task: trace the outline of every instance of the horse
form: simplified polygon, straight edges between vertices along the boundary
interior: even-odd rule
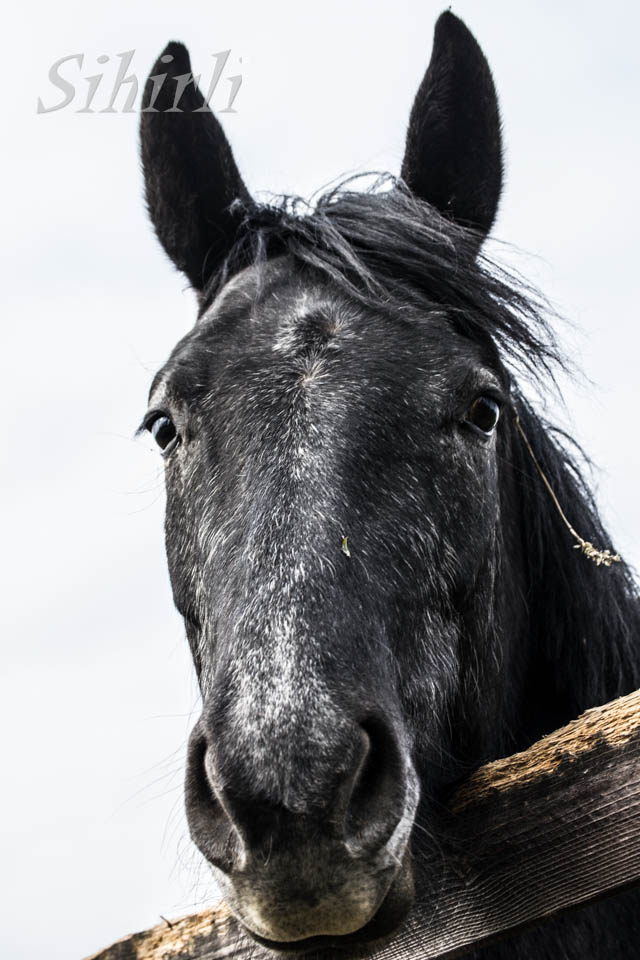
[[[166,547],[174,601],[184,621],[202,697],[202,710],[189,739],[185,791],[190,836],[210,865],[226,902],[250,938],[275,952],[365,957],[398,936],[408,918],[430,910],[424,894],[438,861],[444,802],[454,786],[476,766],[525,747],[589,708],[640,686],[640,604],[631,570],[608,553],[574,550],[559,504],[586,545],[609,543],[573,443],[542,417],[522,386],[527,376],[549,385],[565,360],[541,297],[486,255],[482,247],[495,219],[504,176],[497,92],[484,54],[463,22],[447,11],[436,22],[431,60],[411,111],[401,174],[369,184],[344,181],[310,204],[291,196],[260,204],[250,197],[224,133],[197,86],[185,47],[170,42],[148,78],[141,115],[141,149],[148,209],[161,246],[198,295],[198,319],[154,378],[141,430],[150,431],[164,458],[166,481]],[[629,958],[636,955],[640,899],[627,891],[470,954],[477,960],[552,958]]]

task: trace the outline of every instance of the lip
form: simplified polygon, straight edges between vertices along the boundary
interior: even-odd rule
[[[320,935],[293,941],[274,941],[265,938],[244,927],[254,941],[270,950],[289,954],[291,956],[308,954],[313,951],[320,960],[323,950],[347,949],[354,946],[379,945],[380,941],[387,939],[396,934],[401,924],[406,918],[414,902],[414,890],[412,860],[408,848],[402,860],[402,866],[373,917],[360,929],[348,934],[340,935]]]

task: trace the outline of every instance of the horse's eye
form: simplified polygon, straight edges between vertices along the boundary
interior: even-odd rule
[[[472,427],[486,436],[490,436],[498,422],[500,414],[500,408],[497,402],[490,397],[484,395],[477,397],[469,409],[464,419],[464,423]]]
[[[177,431],[175,425],[169,417],[165,415],[160,415],[153,419],[147,428],[164,454],[168,454],[177,445],[178,437]]]

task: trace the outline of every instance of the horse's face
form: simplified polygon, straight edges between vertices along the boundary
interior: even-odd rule
[[[167,483],[167,552],[176,603],[184,617],[203,693],[203,712],[191,736],[187,778],[187,811],[193,839],[214,868],[229,904],[253,935],[275,945],[324,937],[370,939],[393,930],[413,901],[409,842],[421,793],[433,794],[445,779],[451,744],[446,728],[462,686],[464,621],[471,600],[491,599],[498,509],[495,429],[506,389],[498,367],[455,330],[442,310],[395,319],[348,298],[341,289],[284,254],[234,274],[155,379],[146,424],[164,449]],[[143,149],[150,206],[163,244],[195,284],[202,271],[201,247],[211,211],[197,223],[167,224],[166,197],[197,183],[197,174],[178,170],[167,187],[165,165],[155,163],[176,114],[144,114]],[[454,69],[450,50],[460,48],[462,71],[471,66],[494,94],[482,54],[460,23],[448,15],[440,23],[430,72]],[[201,120],[212,124],[203,142],[221,134],[210,113],[182,117],[190,163]],[[481,201],[460,211],[461,217],[487,230],[494,211],[484,192]],[[228,151],[222,201],[244,191]],[[404,176],[417,169],[422,128],[410,136]],[[216,244],[233,217],[223,203]],[[200,193],[211,202],[210,169]],[[421,90],[423,112],[428,111],[431,93]],[[497,125],[495,98],[485,105]]]
[[[490,598],[497,510],[494,420],[504,386],[470,342],[457,335],[441,314],[398,322],[349,302],[325,284],[301,279],[285,257],[268,263],[257,294],[255,267],[234,278],[159,374],[151,397],[150,418],[162,443],[176,430],[166,449],[168,557],[176,602],[186,621],[204,697],[204,710],[191,739],[187,806],[194,840],[219,871],[227,898],[251,930],[274,941],[292,940],[316,931],[345,935],[364,926],[392,890],[386,908],[396,913],[410,892],[408,844],[419,794],[416,764],[430,770],[430,790],[436,786],[443,743],[442,722],[459,688],[461,616],[470,585]]]

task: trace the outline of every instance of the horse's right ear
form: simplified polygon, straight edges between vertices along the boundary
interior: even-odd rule
[[[142,101],[140,133],[146,196],[149,213],[159,239],[171,260],[185,274],[196,292],[202,291],[231,248],[239,222],[239,215],[229,208],[235,199],[249,200],[249,195],[236,166],[231,149],[221,126],[210,110],[192,75],[188,51],[182,44],[171,42],[158,59],[146,83]]]

